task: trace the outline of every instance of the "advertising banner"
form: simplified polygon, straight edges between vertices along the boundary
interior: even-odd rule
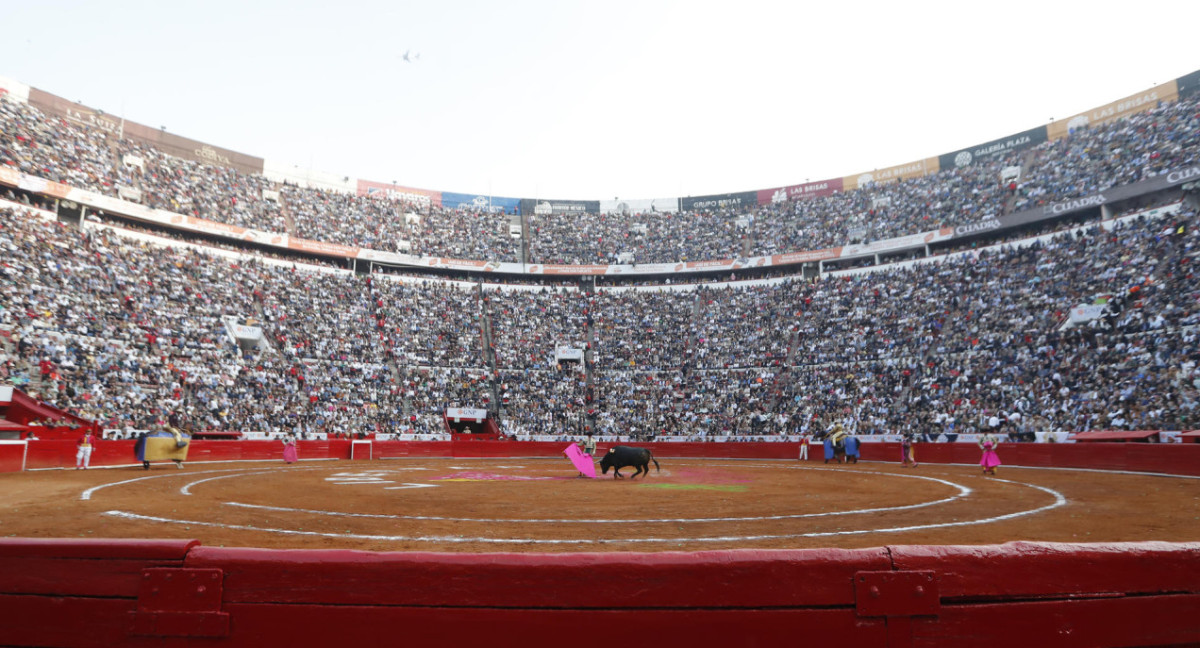
[[[519,210],[522,215],[538,214],[542,215],[555,214],[569,214],[600,213],[600,201],[573,200],[538,199],[520,199]]]
[[[1176,79],[1176,84],[1178,96],[1182,99],[1190,97],[1200,92],[1200,70]]]
[[[359,179],[357,183],[357,195],[390,200],[407,202],[425,205],[441,206],[441,192],[407,187],[389,183],[383,183]]]
[[[31,87],[28,102],[44,112],[62,117],[67,121],[83,127],[94,128],[119,137],[123,131],[122,121],[119,116],[111,115],[59,97]]]
[[[453,419],[456,423],[462,419],[469,419],[477,421],[484,421],[487,417],[487,410],[479,408],[447,408],[445,414],[446,419]]]
[[[758,206],[758,191],[753,191],[690,197],[680,198],[680,211],[708,211],[722,209],[737,209]]]
[[[949,240],[954,237],[954,228],[943,228],[939,230],[875,241],[863,244],[851,244],[841,248],[840,258],[845,258],[878,254],[909,249],[920,248],[931,243]]]
[[[292,250],[321,255],[348,258],[354,258],[358,256],[359,248],[334,243],[329,243],[289,237],[287,247]]]
[[[584,359],[584,353],[583,349],[567,346],[557,346],[555,350],[555,356],[556,360],[578,361],[582,362]]]
[[[1071,309],[1069,315],[1069,321],[1075,324],[1086,323],[1104,316],[1105,305],[1088,305],[1080,304]]]
[[[393,252],[365,249],[360,249],[357,259],[377,262],[395,265],[416,265],[421,263],[422,259],[413,255],[401,254]]]
[[[939,157],[939,165],[941,169],[959,168],[968,166],[975,162],[981,161],[1013,151],[1032,147],[1047,141],[1048,137],[1046,126],[1041,126],[1017,134],[951,153],[945,154]]]
[[[453,209],[464,209],[483,212],[516,213],[520,206],[520,199],[516,198],[475,194],[466,194],[451,192],[441,192],[441,205],[446,208]]]
[[[314,169],[309,166],[302,166],[268,158],[264,160],[263,176],[275,183],[290,184],[301,187],[336,191],[352,194],[357,192],[357,180],[346,175],[327,172]]]
[[[616,266],[602,265],[557,265],[553,264],[545,265],[541,265],[536,264],[528,267],[529,274],[556,275],[604,275],[609,273],[609,269]]]
[[[935,157],[873,171],[843,178],[843,189],[847,191],[866,186],[873,183],[885,183],[903,179],[915,178],[939,172],[940,166],[939,159]]]
[[[72,189],[68,186],[42,178],[25,174],[20,174],[16,184],[20,189],[34,193],[52,196],[58,198],[67,198]]]
[[[679,198],[657,198],[655,199],[626,199],[604,200],[600,201],[600,212],[608,214],[641,214],[661,212],[679,212]]]
[[[843,187],[843,177],[777,188],[760,190],[757,193],[757,204],[762,205],[772,203],[780,203],[803,198],[825,196],[841,191]]]
[[[1053,140],[1068,136],[1077,128],[1107,123],[1129,115],[1155,108],[1162,102],[1175,100],[1178,96],[1176,82],[1173,80],[1145,91],[1110,103],[1063,120],[1054,121],[1047,126],[1048,137]]]
[[[462,270],[471,270],[487,272],[493,272],[499,270],[506,265],[517,272],[521,271],[521,264],[478,260],[466,260],[446,258],[429,258],[424,260],[424,265],[435,268]]]
[[[246,340],[256,342],[263,340],[263,332],[260,326],[249,326],[233,322],[227,322],[226,326],[230,333],[236,338],[240,340]]]
[[[814,251],[800,251],[774,255],[770,257],[771,265],[776,266],[819,261],[840,258],[842,254],[843,247],[837,247]]]

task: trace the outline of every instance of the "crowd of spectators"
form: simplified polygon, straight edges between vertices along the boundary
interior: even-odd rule
[[[838,422],[860,433],[960,433],[1002,426],[1017,434],[1103,428],[1189,428],[1198,426],[1200,284],[1192,271],[1200,222],[1186,203],[1166,217],[1087,225],[1052,237],[967,251],[921,263],[811,281],[792,276],[754,283],[588,291],[570,287],[484,289],[467,283],[291,267],[250,257],[233,260],[187,247],[136,242],[102,226],[71,227],[9,209],[0,210],[0,245],[6,289],[0,295],[0,377],[66,409],[116,428],[152,427],[170,412],[184,412],[196,427],[305,435],[440,431],[446,407],[485,407],[499,413],[509,433],[550,434],[587,429],[644,438],[667,435],[715,437],[815,432]],[[526,223],[528,261],[576,263],[613,262],[623,255],[638,263],[736,257],[833,246],[857,237],[877,239],[935,229],[1090,194],[1198,162],[1200,109],[1192,98],[963,167],[821,197],[720,212],[535,217]],[[145,204],[216,221],[338,243],[435,256],[513,261],[523,252],[504,215],[280,185],[230,168],[184,160],[12,101],[0,101],[0,162],[31,174],[113,195],[132,188]],[[1072,306],[1104,303],[1103,317],[1066,327]],[[229,322],[262,330],[258,341],[234,337]],[[583,361],[560,362],[555,348],[566,345],[583,351]],[[1002,169],[1020,167],[1020,178],[1001,183]]]
[[[447,209],[417,198],[385,191],[362,195],[281,184],[225,166],[181,159],[108,131],[45,113],[27,104],[0,101],[0,162],[34,175],[115,196],[122,195],[152,206],[246,228],[285,233],[302,238],[420,256],[507,262],[588,264],[627,261],[641,264],[736,258],[833,247],[856,241],[877,240],[976,222],[985,218],[1097,193],[1113,186],[1138,181],[1200,161],[1200,96],[1168,103],[1114,122],[1076,128],[1067,136],[1026,149],[1010,151],[919,177],[889,182],[866,182],[854,190],[778,203],[682,213],[584,214],[525,216],[522,238],[509,235],[510,215],[470,209]],[[1006,169],[1020,169],[1016,177],[1005,176]]]
[[[1014,205],[1016,209],[1024,209],[1099,193],[1112,187],[1132,183],[1197,163],[1200,159],[1200,99],[1193,98],[1164,104],[1153,110],[1128,116],[1124,119],[1080,129],[1071,136],[1038,146],[1017,190],[1019,195]]]
[[[1200,220],[1185,206],[1166,217],[1089,226],[1042,240],[980,249],[905,267],[811,281],[796,278],[713,287],[584,291],[563,288],[490,290],[458,283],[300,270],[250,259],[232,261],[185,248],[155,247],[125,238],[100,225],[81,230],[9,210],[2,212],[0,243],[7,256],[2,270],[11,289],[0,295],[0,321],[12,334],[0,363],[6,378],[53,403],[118,428],[151,425],[168,411],[184,411],[201,428],[332,434],[438,430],[446,407],[485,407],[498,412],[510,432],[532,434],[585,429],[650,437],[661,435],[717,436],[814,431],[840,421],[861,433],[978,429],[996,416],[1025,431],[1147,426],[1185,428],[1195,424],[1200,286],[1190,269]],[[1062,327],[1073,305],[1107,300],[1105,316],[1073,329]],[[262,343],[250,345],[231,336],[225,320],[262,329]],[[564,344],[585,350],[583,362],[558,362],[554,350]]]

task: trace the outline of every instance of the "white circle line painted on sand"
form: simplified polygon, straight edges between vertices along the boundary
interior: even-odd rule
[[[319,532],[200,521],[192,521],[142,515],[123,511],[106,511],[106,515],[132,520],[203,526],[237,530],[246,530],[291,535],[327,537],[377,541],[455,543],[564,545],[577,544],[622,544],[744,542],[767,540],[904,532],[940,528],[978,525],[1003,521],[1036,514],[1065,505],[1068,501],[1061,493],[1045,487],[1006,480],[995,480],[1011,484],[1030,487],[1052,495],[1056,499],[1053,503],[1037,508],[980,519],[874,529],[861,529],[842,531],[736,536],[696,537],[597,539],[494,538],[455,536],[412,536]]]
[[[598,520],[580,519],[477,518],[359,513],[354,513],[250,504],[238,502],[224,502],[229,506],[279,512],[290,512],[337,517],[407,520],[471,522],[476,523],[523,523],[598,524],[661,523],[688,523],[749,522],[828,517],[911,510],[948,503],[970,495],[974,491],[966,486],[930,476],[881,473],[870,471],[853,471],[857,474],[870,474],[910,478],[938,482],[958,489],[958,494],[937,500],[907,505],[815,513],[738,517],[691,518],[657,518],[651,519],[629,518]],[[813,469],[835,472],[852,472],[833,469]]]
[[[145,476],[127,480],[98,485],[82,491],[80,498],[82,500],[90,500],[94,493],[105,488],[143,481],[168,477],[177,477],[201,474],[209,474],[227,472],[244,472],[246,469],[228,469],[219,471],[207,471],[199,473],[191,473],[184,475],[177,471],[170,473]]]
[[[110,487],[139,482],[147,480],[171,477],[190,477],[201,475],[224,473],[239,473],[231,476],[239,476],[252,469],[246,468],[234,468],[236,469],[212,470],[197,472],[183,472],[175,471],[167,473],[152,475],[148,475],[136,478],[103,484],[89,488],[81,492],[80,500],[90,500],[95,492]],[[314,467],[306,470],[315,470],[320,468]]]
[[[222,475],[190,482],[179,489],[181,494],[187,496],[191,495],[190,489],[194,486],[209,482],[237,477],[267,474],[268,471],[257,471],[255,472],[242,472],[235,474]]]

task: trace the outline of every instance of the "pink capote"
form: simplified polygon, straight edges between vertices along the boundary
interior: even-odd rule
[[[575,444],[570,444],[563,452],[568,457],[580,473],[592,479],[596,478],[595,465],[591,456],[586,454]]]
[[[993,443],[989,442],[985,442],[983,445],[983,453],[980,464],[984,469],[991,469],[1000,466],[1001,462],[996,451]]]
[[[297,449],[295,443],[287,443],[284,445],[283,456],[284,461],[289,464],[294,463],[298,461]]]

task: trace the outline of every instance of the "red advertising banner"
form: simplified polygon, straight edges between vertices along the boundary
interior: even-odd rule
[[[843,190],[843,177],[777,188],[758,190],[758,204],[778,203],[812,197],[826,196]]]
[[[441,191],[435,191],[401,186],[394,184],[363,180],[359,179],[357,187],[357,196],[369,196],[392,200],[410,202],[425,205],[442,206]]]

